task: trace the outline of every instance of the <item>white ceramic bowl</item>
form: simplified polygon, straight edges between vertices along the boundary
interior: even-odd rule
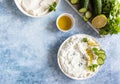
[[[96,40],[95,38],[91,36],[84,34],[78,34],[74,35],[66,39],[61,45],[58,51],[57,58],[58,63],[59,67],[64,74],[68,77],[75,80],[84,80],[88,79],[92,77],[96,74],[97,74],[99,70],[101,67],[101,65],[98,70],[97,69],[95,73],[94,71],[94,74],[85,78],[80,78],[74,77],[65,72],[62,67],[60,63],[59,57],[60,55],[60,51],[61,51],[64,44],[72,37],[74,37],[79,36],[85,38],[83,37],[87,37],[86,36],[91,38],[95,41],[97,42],[96,43],[100,45]],[[100,48],[101,48],[101,47],[100,46]]]
[[[53,11],[49,12],[48,12],[43,15],[39,16],[35,16],[28,13],[21,7],[18,1],[19,0],[14,0],[15,3],[18,9],[24,14],[30,17],[37,18],[39,18],[47,15],[51,13]],[[57,0],[57,5],[58,7],[58,5],[60,2],[60,0]],[[56,8],[57,8],[57,7],[56,7]]]
[[[56,21],[57,28],[61,31],[64,32],[68,32],[69,31],[74,27],[75,23],[74,17],[70,14],[68,13],[61,13],[63,14],[59,15]],[[58,23],[59,19],[63,16],[67,16],[71,19],[72,23],[71,29],[70,27],[68,30],[63,30],[59,27]]]

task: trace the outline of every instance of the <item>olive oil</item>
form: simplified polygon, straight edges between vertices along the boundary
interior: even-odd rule
[[[58,21],[58,25],[61,30],[66,30],[64,31],[71,29],[73,25],[73,23],[70,17],[68,16],[61,16]]]

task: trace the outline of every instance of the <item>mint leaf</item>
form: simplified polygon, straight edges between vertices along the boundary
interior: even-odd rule
[[[56,9],[57,3],[55,1],[53,4],[49,6],[49,11],[51,12],[52,11],[56,11]]]
[[[83,38],[82,41],[84,42],[88,42],[88,39],[87,38]]]

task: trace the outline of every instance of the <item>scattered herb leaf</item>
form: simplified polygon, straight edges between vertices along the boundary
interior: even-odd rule
[[[97,64],[93,64],[89,66],[88,69],[89,70],[95,72],[95,69],[99,66]]]
[[[96,51],[98,51],[98,49],[96,48],[91,49],[95,52]]]
[[[49,11],[51,12],[52,11],[56,11],[56,9],[57,3],[55,1],[53,4],[49,6]]]
[[[88,39],[87,38],[83,38],[82,41],[84,42],[88,42]]]

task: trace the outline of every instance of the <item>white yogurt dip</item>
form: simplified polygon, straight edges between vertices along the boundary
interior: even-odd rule
[[[24,11],[25,11],[29,14],[35,16],[40,16],[44,15],[49,12],[49,6],[53,4],[53,3],[57,1],[58,0],[17,0]]]
[[[74,36],[73,36],[67,39],[61,46],[58,52],[58,62],[59,66],[61,69],[63,73],[71,78],[76,79],[84,79],[88,78],[92,76],[97,72],[100,67],[100,66],[97,67],[94,72],[89,70],[88,71],[89,62],[91,58],[89,58],[88,53],[87,55],[86,49],[92,48],[94,47],[100,49],[100,47],[98,43],[97,41],[96,43],[96,40],[90,36],[86,35],[76,35]],[[97,64],[96,57],[98,57],[94,55],[94,59],[92,61],[93,64]],[[90,41],[88,42],[82,42],[83,37],[84,38],[86,38]],[[93,45],[94,43],[94,46],[89,46],[92,45]],[[90,45],[87,44],[89,43]]]

